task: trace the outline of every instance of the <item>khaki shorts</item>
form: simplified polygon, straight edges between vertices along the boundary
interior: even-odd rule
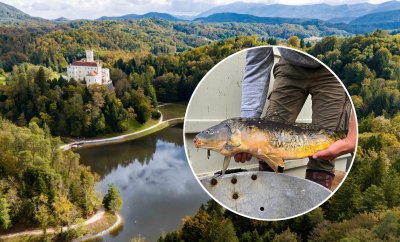
[[[312,122],[315,126],[332,130],[348,130],[348,121],[350,116],[351,106],[343,87],[333,74],[323,66],[319,68],[307,68],[292,65],[282,58],[275,66],[273,71],[275,78],[274,86],[269,98],[269,105],[267,109],[266,117],[278,118],[291,122],[295,122],[308,96],[311,95],[312,99]],[[335,165],[333,161],[325,160],[317,160],[310,158],[307,169],[323,170],[334,174]]]

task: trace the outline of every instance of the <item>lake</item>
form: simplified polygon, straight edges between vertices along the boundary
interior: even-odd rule
[[[171,127],[154,134],[135,140],[120,144],[109,145],[82,149],[77,151],[81,156],[81,163],[90,166],[92,170],[100,175],[101,179],[98,185],[98,190],[104,194],[107,190],[107,185],[113,183],[120,189],[124,204],[120,212],[124,220],[124,225],[112,234],[103,237],[103,241],[127,241],[140,234],[148,241],[156,241],[162,233],[174,231],[182,225],[182,218],[189,215],[194,215],[198,210],[201,204],[210,199],[200,186],[191,171],[185,156],[181,127]]]

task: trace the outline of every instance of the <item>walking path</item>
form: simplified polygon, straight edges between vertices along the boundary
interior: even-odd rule
[[[34,230],[30,230],[19,232],[2,235],[0,237],[1,240],[15,237],[33,235],[42,235],[44,230],[40,229],[36,229]],[[82,224],[87,225],[94,223],[98,221],[104,216],[105,212],[104,210],[99,210],[99,211],[88,219]],[[121,215],[117,214],[117,221],[110,227],[102,231],[95,235],[103,235],[107,233],[118,226],[119,226],[122,221]],[[52,234],[60,232],[59,228],[49,228],[46,230],[47,234]],[[63,231],[65,231],[71,229],[77,228],[81,224],[76,224],[69,226],[65,226],[63,227]],[[90,238],[93,236],[89,236],[88,238]]]

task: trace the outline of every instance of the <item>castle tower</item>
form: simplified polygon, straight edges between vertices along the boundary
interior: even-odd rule
[[[86,50],[86,61],[91,62],[93,62],[94,61],[93,52],[92,50]]]

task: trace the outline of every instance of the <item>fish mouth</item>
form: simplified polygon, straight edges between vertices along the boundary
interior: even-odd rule
[[[204,145],[202,141],[197,137],[195,137],[193,141],[194,143],[194,145],[196,148],[200,148]]]

